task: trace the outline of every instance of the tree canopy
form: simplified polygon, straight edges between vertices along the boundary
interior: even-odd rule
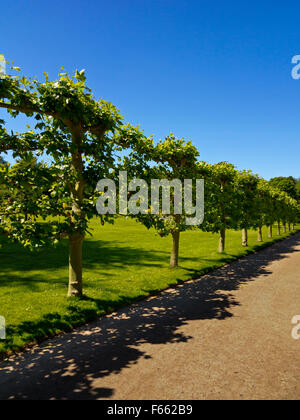
[[[296,199],[297,199],[297,183],[296,179],[290,176],[291,177],[277,177],[273,178],[269,181],[271,186],[282,191],[283,191],[288,194],[291,198]]]

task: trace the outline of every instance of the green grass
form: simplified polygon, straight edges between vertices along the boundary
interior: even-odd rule
[[[11,243],[4,237],[0,237],[0,259],[1,263],[0,284],[0,314],[6,318],[7,326],[7,339],[0,342],[0,357],[11,351],[20,350],[30,343],[37,342],[60,332],[65,331],[119,307],[180,282],[193,278],[255,250],[274,242],[278,237],[258,245],[256,232],[249,232],[249,248],[245,249],[241,245],[241,232],[228,231],[226,254],[221,255],[217,253],[218,235],[199,232],[185,232],[181,239],[180,268],[171,271],[168,267],[171,245],[171,238],[161,238],[134,221],[119,218],[114,225],[102,226],[94,220],[92,224],[94,236],[86,240],[84,248],[84,290],[86,298],[81,301],[66,298],[68,279],[67,263],[68,257],[68,248],[66,240],[55,248],[45,250],[37,254],[32,254],[21,247]],[[264,238],[268,237],[264,229]]]

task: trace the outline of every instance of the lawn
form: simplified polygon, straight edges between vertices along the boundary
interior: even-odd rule
[[[23,349],[25,345],[70,329],[118,307],[182,281],[197,277],[202,274],[257,249],[257,233],[252,231],[249,234],[249,249],[241,247],[241,232],[228,231],[226,254],[221,255],[217,253],[218,235],[200,232],[187,232],[182,234],[180,268],[171,271],[168,267],[171,245],[171,238],[161,238],[134,221],[119,218],[114,225],[101,226],[97,220],[92,222],[93,236],[86,239],[84,250],[84,290],[86,298],[81,301],[66,298],[68,279],[67,263],[68,257],[68,247],[66,241],[54,248],[33,254],[19,246],[11,243],[4,237],[0,237],[0,259],[1,263],[0,284],[0,314],[6,318],[7,328],[7,339],[0,342],[0,357],[7,352]],[[267,240],[262,246],[269,244],[273,240]],[[273,242],[279,238],[274,236]],[[267,235],[264,229],[265,240]]]

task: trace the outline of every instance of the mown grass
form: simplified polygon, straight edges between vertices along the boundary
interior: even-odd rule
[[[134,221],[119,218],[114,225],[101,226],[97,220],[92,221],[93,237],[86,240],[84,248],[84,290],[86,298],[80,301],[66,298],[68,279],[67,263],[68,257],[68,246],[66,240],[57,247],[33,254],[19,246],[11,243],[4,237],[0,237],[0,314],[6,318],[7,330],[7,339],[0,342],[0,358],[12,351],[20,350],[30,343],[34,343],[63,331],[67,331],[78,325],[82,324],[119,307],[181,282],[198,276],[267,245],[279,239],[276,235],[272,240],[267,239],[267,233],[264,229],[264,243],[258,244],[256,231],[249,232],[249,249],[241,247],[241,232],[229,231],[227,237],[226,253],[221,255],[217,253],[218,235],[200,232],[185,232],[181,237],[180,267],[174,271],[168,268],[171,245],[171,238],[161,238]]]

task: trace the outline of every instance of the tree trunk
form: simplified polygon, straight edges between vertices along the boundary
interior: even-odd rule
[[[82,234],[78,233],[73,235],[69,238],[69,284],[68,297],[81,297],[83,289],[82,280],[82,250],[84,238]]]
[[[288,223],[288,232],[291,232],[291,225],[292,224]]]
[[[170,261],[170,268],[176,268],[178,267],[179,253],[179,247],[180,235],[180,231],[177,231],[172,233],[173,243],[171,256]]]
[[[224,253],[225,249],[225,242],[226,232],[225,228],[222,228],[220,231],[219,249],[219,251],[218,249],[219,253]]]
[[[225,249],[225,244],[226,230],[225,225],[226,227],[226,215],[224,207],[224,205],[221,199],[221,205],[220,203],[221,209],[221,220],[224,227],[223,226],[220,230],[220,235],[218,252],[220,253],[224,253]],[[225,190],[226,182],[225,180],[221,180],[220,188],[221,194],[223,194]]]
[[[269,227],[268,225],[268,238],[271,239],[273,238],[273,228],[271,224]]]
[[[277,235],[280,236],[281,234],[281,225],[279,221],[277,224]]]
[[[283,232],[285,235],[286,231],[286,223],[283,223]]]
[[[247,247],[248,247],[248,232],[246,228],[245,227],[242,231],[242,246]]]
[[[263,238],[262,229],[261,225],[258,229],[258,242],[263,242]]]
[[[72,162],[71,173],[75,181],[71,185],[70,189],[72,201],[72,222],[76,225],[79,220],[84,220],[85,215],[82,209],[83,193],[84,193],[85,183],[83,176],[84,165],[81,152],[79,150],[82,143],[82,133],[81,128],[76,127],[72,134],[72,142],[75,149],[72,155]],[[82,297],[83,292],[82,277],[82,252],[84,237],[85,235],[80,232],[78,228],[76,228],[69,238],[69,284],[68,297]]]
[[[292,226],[292,230],[295,230],[295,224],[293,222]]]

